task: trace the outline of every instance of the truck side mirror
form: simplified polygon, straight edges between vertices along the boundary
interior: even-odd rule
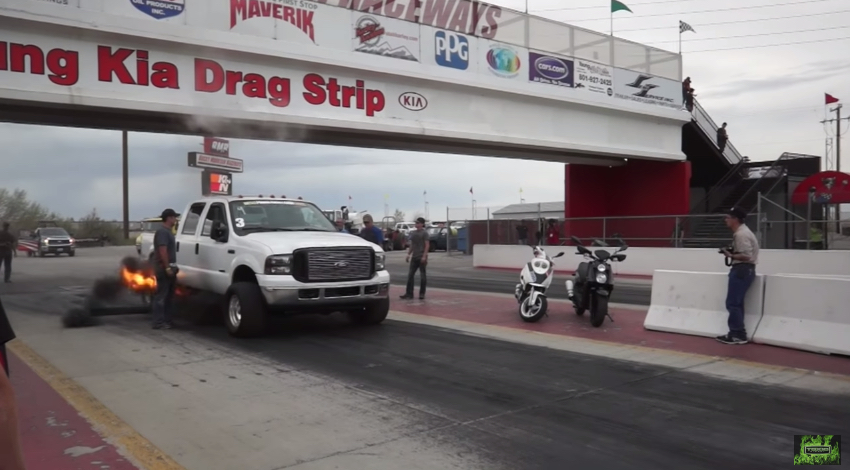
[[[228,239],[228,229],[227,225],[222,223],[219,221],[215,221],[211,229],[210,234],[210,238],[218,242],[226,243]]]

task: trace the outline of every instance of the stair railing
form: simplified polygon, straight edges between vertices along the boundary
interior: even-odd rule
[[[717,147],[717,134],[718,126],[699,103],[695,98],[694,101],[694,107],[691,113],[694,121],[702,130],[713,144]],[[735,165],[744,159],[739,151],[728,140],[722,153],[724,157],[730,164]]]
[[[780,180],[787,174],[787,169],[781,164],[786,160],[796,158],[795,155],[786,152],[781,155],[772,164],[758,179],[758,181],[754,184],[735,202],[734,206],[740,207],[741,203],[749,197],[755,192],[760,192],[759,187],[766,178],[771,177],[776,177],[777,180],[770,189],[767,194],[775,188]],[[753,208],[746,209],[748,215],[752,212]],[[780,172],[780,167],[782,168]]]

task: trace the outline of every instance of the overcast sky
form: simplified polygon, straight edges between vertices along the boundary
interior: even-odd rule
[[[683,35],[684,72],[691,77],[700,101],[717,123],[728,121],[731,143],[753,160],[774,160],[784,151],[824,155],[824,92],[849,101],[850,2],[846,0],[624,0],[634,13],[615,13],[614,35],[676,52],[679,20],[687,21],[697,32]],[[451,218],[469,216],[471,186],[482,217],[485,206],[496,208],[520,201],[520,187],[527,202],[563,200],[563,164],[444,155],[431,155],[298,144],[232,141],[231,154],[245,160],[247,172],[235,175],[235,192],[248,194],[271,193],[303,196],[331,209],[347,203],[383,216],[385,195],[389,195],[389,209],[402,208],[409,216],[424,211],[423,192],[427,190],[431,219],[445,218],[446,206],[454,207]],[[0,187],[25,189],[34,200],[65,216],[80,217],[95,207],[105,218],[121,218],[121,135],[117,132],[0,124],[0,141],[3,151]],[[130,135],[130,217],[135,220],[159,213],[167,205],[178,210],[199,191],[199,172],[186,167],[186,151],[200,150],[201,137],[136,134]],[[530,13],[608,33],[609,0],[529,0]],[[491,2],[523,11],[524,0]]]

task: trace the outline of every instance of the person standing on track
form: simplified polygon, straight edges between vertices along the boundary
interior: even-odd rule
[[[4,283],[11,283],[11,267],[13,255],[17,247],[17,241],[15,237],[9,230],[10,226],[9,222],[4,222],[0,234],[0,264],[3,264],[4,270]]]
[[[430,237],[428,233],[424,228],[426,222],[424,218],[420,217],[415,220],[415,226],[416,230],[412,231],[409,236],[409,247],[406,261],[410,264],[406,290],[406,293],[400,297],[406,300],[413,299],[415,275],[418,270],[420,273],[420,282],[419,299],[424,301],[427,281],[426,271],[427,259],[430,247]]]
[[[1,301],[0,304],[0,470],[25,470],[20,441],[20,435],[16,401],[14,391],[9,378],[9,370],[5,344],[16,337],[11,327]]]
[[[176,285],[176,279],[174,267],[176,261],[175,238],[173,232],[173,227],[176,222],[177,214],[174,210],[169,208],[164,210],[161,215],[162,225],[154,234],[154,257],[153,264],[157,285],[152,304],[152,320],[154,329],[172,329],[172,303]]]
[[[756,277],[756,265],[758,261],[759,245],[757,238],[749,228],[744,224],[747,214],[741,208],[733,208],[726,214],[725,223],[733,232],[732,252],[725,248],[721,251],[727,258],[731,258],[732,262],[729,274],[726,307],[729,313],[728,320],[729,333],[715,338],[720,342],[727,344],[744,344],[748,342],[744,319],[744,305],[746,293]]]

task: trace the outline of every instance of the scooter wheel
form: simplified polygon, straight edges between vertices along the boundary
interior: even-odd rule
[[[548,307],[548,301],[546,297],[540,296],[535,305],[529,305],[530,298],[527,298],[522,301],[519,306],[519,312],[521,319],[525,322],[529,322],[531,323],[539,321],[546,314]]]
[[[577,316],[583,316],[586,310],[585,308],[574,307],[574,310]]]

